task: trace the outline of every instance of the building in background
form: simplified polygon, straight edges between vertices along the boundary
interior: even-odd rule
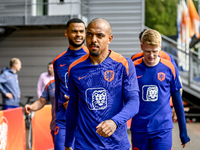
[[[56,55],[67,50],[68,45],[63,31],[67,22],[70,18],[78,17],[84,21],[86,25],[92,18],[101,17],[107,19],[110,23],[112,27],[112,33],[114,38],[109,48],[127,57],[131,57],[132,54],[140,51],[140,47],[138,38],[138,34],[144,29],[144,18],[145,0],[102,0],[101,1],[97,0],[0,0],[0,32],[2,31],[0,38],[0,68],[6,65],[5,62],[10,59],[13,55],[20,58],[23,62],[23,70],[19,73],[22,97],[22,103],[26,102],[25,96],[36,96],[37,81],[41,72],[46,69],[46,64],[50,61],[54,59]]]

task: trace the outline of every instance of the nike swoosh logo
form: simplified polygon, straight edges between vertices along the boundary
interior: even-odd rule
[[[141,78],[143,75],[139,76],[137,76],[137,78]]]
[[[62,67],[66,65],[67,64],[60,64],[60,67]]]
[[[82,77],[77,78],[80,80],[86,77],[87,76],[84,76]]]

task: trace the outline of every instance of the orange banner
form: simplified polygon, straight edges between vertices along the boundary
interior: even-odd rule
[[[53,149],[54,147],[52,137],[50,132],[51,132],[50,128],[51,116],[51,105],[46,105],[40,110],[35,112],[34,117],[32,119],[32,135],[33,139],[32,150],[40,150]]]
[[[17,149],[22,150],[26,150],[25,130],[25,125],[22,108],[20,107],[18,108],[10,109],[8,110],[0,111],[0,150],[15,150]]]

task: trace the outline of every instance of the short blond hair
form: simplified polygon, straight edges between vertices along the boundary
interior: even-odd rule
[[[20,59],[18,58],[12,58],[10,61],[10,67],[13,67],[13,65],[19,63],[20,61]]]
[[[149,29],[145,31],[142,35],[142,43],[144,44],[145,43],[149,45],[156,46],[157,46],[161,45],[162,39],[162,38],[159,32],[155,30],[151,29]]]

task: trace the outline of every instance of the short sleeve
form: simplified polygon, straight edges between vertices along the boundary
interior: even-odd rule
[[[42,97],[46,99],[47,101],[51,101],[50,100],[49,92],[47,91],[52,90],[48,88],[50,88],[49,84],[47,84],[43,92],[42,93]]]

